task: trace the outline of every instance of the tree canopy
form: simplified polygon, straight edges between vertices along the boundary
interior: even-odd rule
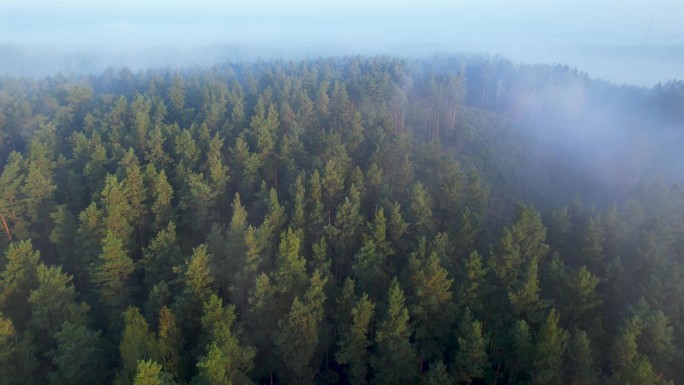
[[[0,77],[0,382],[10,384],[181,385],[258,384],[666,384],[684,380],[684,191],[670,166],[655,159],[682,159],[659,150],[665,122],[672,137],[683,133],[681,81],[646,89],[611,85],[564,66],[518,66],[504,59],[474,55],[438,55],[430,58],[350,57],[222,63],[208,69],[109,70],[99,75],[57,75],[40,79]],[[639,149],[638,157],[612,158],[610,143],[618,138]],[[600,138],[609,131],[612,136],[575,148],[584,135]],[[580,100],[571,108],[558,100]],[[609,120],[617,129],[601,131]],[[599,156],[588,147],[600,146]]]

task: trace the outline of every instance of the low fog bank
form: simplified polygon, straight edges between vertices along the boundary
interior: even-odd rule
[[[618,45],[592,44],[570,44],[566,45],[524,45],[492,46],[490,50],[510,59],[522,63],[559,64],[567,65],[588,73],[592,77],[606,80],[615,83],[650,87],[674,79],[684,79],[684,45],[664,45],[632,44]]]
[[[229,46],[208,46],[204,48],[173,46],[125,47],[106,45],[59,47],[40,45],[19,46],[15,45],[0,45],[0,74],[12,76],[20,76],[37,78],[54,75],[59,73],[67,75],[98,75],[108,68],[128,68],[135,72],[156,68],[179,68],[206,67],[212,64],[229,60],[236,61],[248,60],[257,56],[251,56],[247,51]]]
[[[684,158],[680,146],[684,141],[684,124],[662,113],[654,103],[656,90],[636,88],[630,89],[615,87],[612,91],[614,97],[620,93],[637,95],[638,102],[612,99],[608,93],[596,93],[584,87],[549,87],[535,92],[525,105],[514,123],[516,130],[527,143],[524,165],[520,175],[538,190],[530,192],[551,204],[561,204],[577,194],[588,201],[600,204],[624,201],[659,183],[684,185]]]
[[[684,45],[598,45],[576,44],[569,45],[493,44],[448,43],[436,41],[407,42],[399,43],[395,41],[375,42],[360,41],[356,43],[328,42],[292,43],[262,42],[248,45],[238,44],[210,44],[200,41],[194,43],[149,45],[133,42],[129,45],[112,44],[90,45],[0,44],[0,75],[39,77],[54,75],[58,73],[73,75],[84,74],[98,74],[108,68],[126,67],[134,71],[156,68],[206,68],[225,61],[237,62],[264,59],[304,59],[325,56],[366,55],[382,54],[409,57],[425,57],[437,52],[469,52],[503,56],[519,64],[561,64],[576,68],[594,78],[599,78],[614,83],[649,87],[674,79],[684,79]]]

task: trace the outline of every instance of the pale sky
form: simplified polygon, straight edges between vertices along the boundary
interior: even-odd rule
[[[234,1],[204,0],[189,1],[167,0],[44,0],[0,0],[0,43],[56,47],[103,46],[131,48],[151,45],[198,46],[219,44],[270,47],[285,51],[289,48],[315,47],[340,48],[342,53],[380,52],[401,54],[403,48],[409,53],[418,49],[438,51],[491,51],[522,61],[562,61],[564,54],[581,46],[678,45],[684,47],[684,0],[471,0],[381,0],[301,0],[295,1],[273,0]]]
[[[684,0],[576,0],[572,1],[492,0],[459,1],[431,0],[415,1],[307,0],[290,1],[274,0],[239,1],[202,0],[194,1],[130,0],[106,1],[64,0],[43,1],[29,0],[4,0],[0,6],[0,42],[57,43],[193,43],[199,41],[218,43],[253,41],[291,40],[295,42],[324,41],[347,44],[363,38],[361,43],[414,41],[480,43],[533,43],[684,44]]]

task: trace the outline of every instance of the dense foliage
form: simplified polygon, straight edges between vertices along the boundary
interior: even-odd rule
[[[683,379],[684,313],[684,189],[659,178],[592,183],[589,169],[572,170],[539,147],[540,127],[583,125],[598,111],[620,111],[619,128],[649,138],[661,124],[682,124],[682,84],[673,82],[650,89],[619,87],[596,81],[565,67],[516,66],[504,60],[478,57],[435,57],[419,61],[379,57],[229,64],[207,70],[130,72],[110,70],[96,77],[0,78],[0,379],[3,384],[247,384],[251,383],[432,384],[664,384]],[[581,96],[581,102],[568,110],[567,94]]]

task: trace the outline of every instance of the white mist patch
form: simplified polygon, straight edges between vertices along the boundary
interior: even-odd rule
[[[611,93],[630,91],[616,88],[611,91],[597,91],[576,78],[574,82],[560,82],[553,84],[543,81],[541,87],[518,93],[520,97],[510,101],[514,107],[513,116],[529,150],[526,169],[523,173],[531,178],[530,185],[547,186],[548,190],[537,192],[542,195],[565,189],[568,198],[578,192],[593,199],[620,200],[641,186],[648,185],[658,176],[669,182],[684,183],[684,159],[680,149],[684,139],[684,128],[672,128],[659,119],[650,116],[636,116],[626,103],[610,98]],[[645,105],[640,105],[641,111],[648,111]]]

